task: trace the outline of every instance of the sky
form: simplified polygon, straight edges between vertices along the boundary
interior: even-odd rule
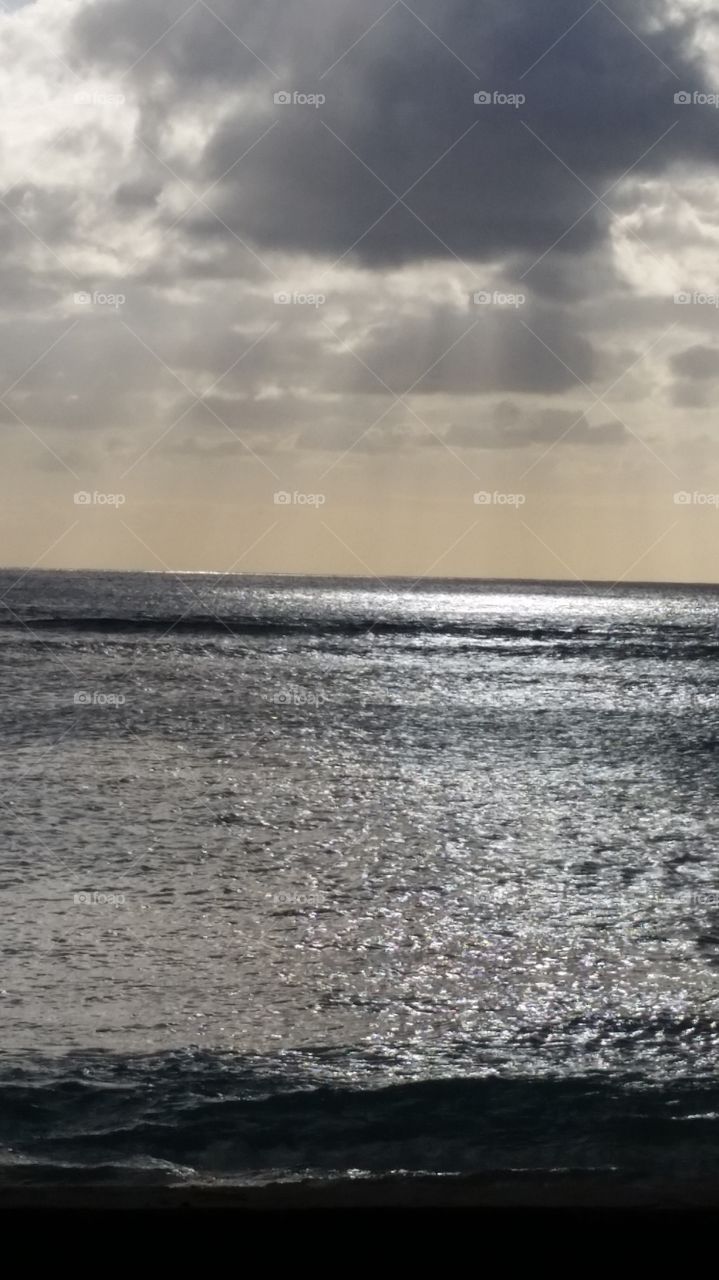
[[[0,559],[4,566],[430,577],[503,577],[606,581],[719,581],[719,181],[719,10],[705,0],[551,0],[301,0],[34,0],[0,0]]]

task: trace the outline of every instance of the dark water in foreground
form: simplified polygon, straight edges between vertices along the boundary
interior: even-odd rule
[[[0,572],[0,882],[1,930],[0,1180],[261,1179],[344,1173],[611,1168],[676,1176],[719,1173],[719,872],[716,803],[719,768],[719,592],[709,589],[638,587],[604,591],[546,584],[397,583],[53,573]]]

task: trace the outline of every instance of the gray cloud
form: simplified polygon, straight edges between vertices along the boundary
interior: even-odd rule
[[[578,381],[591,382],[595,372],[595,355],[591,346],[574,328],[570,315],[549,309],[528,307],[508,310],[474,305],[465,314],[436,306],[421,317],[404,319],[400,327],[389,320],[375,327],[361,353],[365,363],[398,393],[417,383],[416,390],[426,394],[451,391],[460,394],[488,394],[504,391],[554,393],[578,386]],[[360,370],[357,384],[371,388],[372,379]]]
[[[701,381],[719,378],[719,349],[698,344],[689,348],[673,357],[671,363],[673,370],[678,376]]]
[[[558,241],[555,261],[586,253],[606,236],[609,214],[583,184],[600,193],[632,165],[636,176],[658,174],[678,163],[715,159],[715,122],[711,110],[674,106],[677,88],[703,88],[703,70],[691,46],[691,23],[662,21],[655,3],[616,1],[617,18],[601,3],[585,18],[586,0],[559,0],[547,7],[530,0],[493,0],[484,4],[455,0],[440,7],[417,0],[416,14],[436,32],[441,44],[403,4],[397,7],[362,40],[363,31],[385,11],[382,4],[353,5],[310,0],[299,10],[277,0],[256,6],[221,0],[212,6],[225,27],[201,5],[161,40],[161,32],[184,10],[184,1],[148,6],[138,0],[105,0],[84,10],[75,24],[70,54],[77,63],[124,69],[140,58],[131,75],[140,95],[140,129],[179,175],[217,184],[210,201],[226,228],[200,209],[184,223],[185,234],[198,241],[222,239],[228,228],[262,249],[339,256],[356,243],[353,255],[372,266],[431,258],[486,260],[517,253],[529,261]],[[201,102],[210,91],[227,95],[227,113],[211,131],[197,168],[170,137],[166,122],[191,101]],[[271,93],[279,87],[327,94],[323,109],[273,106]],[[475,106],[472,95],[479,88],[527,94],[524,108]],[[404,205],[389,210],[394,198],[383,184],[400,194],[420,179]],[[224,178],[225,173],[249,147],[253,150]],[[525,124],[557,154],[553,158]],[[277,126],[253,148],[264,128]],[[422,177],[450,147],[451,153]]]
[[[675,378],[670,390],[670,400],[676,407],[690,409],[706,409],[716,400],[716,388],[714,384],[719,378],[719,349],[700,344],[696,344],[672,356],[669,363]]]
[[[568,445],[596,446],[625,444],[629,436],[622,423],[616,420],[604,422],[596,426],[590,426],[581,411],[549,409],[527,414],[508,401],[496,407],[491,425],[454,424],[445,438],[449,444],[469,448],[494,450],[511,449],[535,445],[553,445],[565,440]]]
[[[390,400],[412,388],[412,405],[436,433],[458,448],[516,449],[555,443],[581,411],[539,408],[541,397],[589,399],[582,382],[601,391],[637,362],[620,393],[638,403],[652,392],[653,365],[641,360],[642,349],[674,321],[703,338],[716,315],[707,308],[673,308],[668,284],[664,307],[625,276],[608,238],[612,216],[581,183],[601,192],[646,151],[631,179],[607,199],[627,219],[642,208],[641,235],[670,259],[680,238],[677,207],[664,194],[675,174],[714,173],[716,113],[673,104],[676,89],[703,87],[689,23],[663,21],[654,3],[617,3],[617,12],[654,51],[654,55],[600,4],[560,39],[586,8],[585,0],[560,0],[550,7],[519,0],[411,4],[450,48],[446,49],[402,4],[361,38],[388,0],[243,3],[217,0],[182,17],[188,0],[93,0],[80,10],[58,52],[84,82],[127,93],[117,112],[83,110],[45,155],[30,147],[0,215],[0,373],[3,387],[21,377],[7,404],[39,431],[75,432],[86,449],[94,436],[123,459],[136,455],[184,414],[157,452],[199,459],[242,451],[217,416],[261,451],[356,448],[357,454],[435,446],[438,440],[400,405],[373,427]],[[713,356],[701,344],[670,359],[675,405],[707,406]],[[114,289],[129,298],[120,315],[72,309],[72,290]],[[567,435],[567,444],[612,445],[626,439],[619,422],[590,427],[584,418]],[[476,307],[467,299],[473,287],[521,289],[527,296],[522,308]],[[289,287],[328,291],[322,310],[274,305],[273,292]],[[271,96],[278,87],[326,93],[323,109],[275,106]],[[527,93],[524,108],[474,105],[478,87]],[[712,186],[696,195],[707,224],[716,216]],[[406,200],[383,217],[395,197],[424,173],[447,151]],[[44,349],[77,317],[78,329],[45,358]],[[198,406],[170,369],[198,394],[220,380]],[[341,272],[323,273],[358,239]],[[698,225],[695,238],[706,253],[716,242]],[[487,406],[497,396],[511,397],[497,414]],[[357,45],[323,78],[322,74],[357,39]],[[216,181],[205,203],[192,201]]]

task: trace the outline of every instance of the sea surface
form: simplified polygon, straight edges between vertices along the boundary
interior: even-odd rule
[[[719,1175],[719,592],[713,588],[333,580],[7,570],[0,572],[0,1181],[176,1182],[563,1169],[675,1178]]]

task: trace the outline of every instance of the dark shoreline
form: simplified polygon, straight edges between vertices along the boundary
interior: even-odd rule
[[[645,1177],[570,1173],[551,1174],[519,1173],[514,1175],[393,1177],[374,1179],[343,1179],[325,1182],[274,1183],[261,1186],[199,1183],[151,1188],[143,1185],[49,1184],[5,1186],[0,1188],[0,1210],[211,1210],[283,1210],[369,1208],[434,1208],[663,1209],[719,1209],[719,1181],[699,1178],[671,1182]]]

